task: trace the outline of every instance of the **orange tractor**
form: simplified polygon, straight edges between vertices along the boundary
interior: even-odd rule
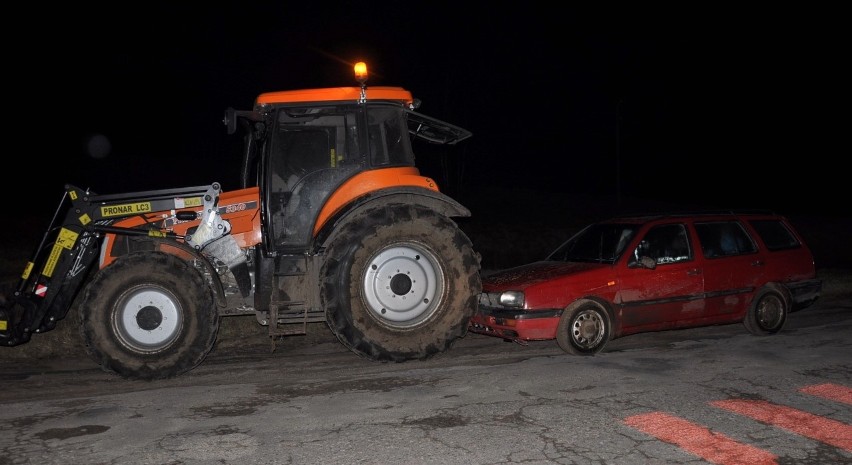
[[[224,121],[229,134],[244,130],[240,189],[224,192],[218,182],[205,186],[102,195],[69,185],[52,221],[14,291],[0,311],[0,344],[11,347],[29,341],[33,334],[51,330],[73,309],[88,353],[102,368],[127,378],[152,379],[175,377],[199,365],[214,346],[221,317],[253,314],[273,338],[306,333],[307,323],[324,321],[343,344],[356,353],[379,362],[424,359],[444,351],[465,334],[480,292],[480,256],[452,218],[470,216],[469,209],[439,191],[438,185],[415,167],[412,145],[417,140],[452,145],[469,137],[471,132],[415,111],[420,103],[403,87],[366,87],[366,68],[361,62],[354,67],[360,86],[283,91],[260,94],[251,111],[226,110]]]

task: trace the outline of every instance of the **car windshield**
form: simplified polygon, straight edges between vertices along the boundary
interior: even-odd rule
[[[595,224],[588,226],[573,236],[546,258],[551,261],[606,263],[613,264],[621,255],[640,226],[633,224],[620,224],[608,223],[606,224]]]

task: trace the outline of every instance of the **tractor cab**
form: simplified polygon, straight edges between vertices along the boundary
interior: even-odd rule
[[[225,122],[230,133],[235,132],[238,120],[246,130],[242,187],[260,186],[266,251],[274,253],[296,253],[307,250],[324,224],[348,205],[379,190],[405,186],[419,186],[438,191],[433,181],[418,174],[411,140],[416,137],[434,144],[454,144],[471,136],[469,131],[413,111],[419,104],[406,89],[395,87],[366,87],[366,67],[361,62],[356,67],[356,77],[362,86],[298,90],[264,93],[257,97],[253,111],[226,111]]]

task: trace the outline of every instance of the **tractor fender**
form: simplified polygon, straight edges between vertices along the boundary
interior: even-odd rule
[[[134,237],[132,241],[128,241],[121,255],[136,253],[144,253],[152,251],[158,251],[168,253],[176,256],[199,267],[201,272],[212,289],[218,306],[225,306],[226,300],[223,283],[221,281],[214,265],[205,255],[187,244],[171,240],[147,237]],[[109,234],[106,239],[115,241],[115,235]],[[100,261],[103,263],[103,256]]]
[[[448,217],[467,217],[471,216],[470,210],[452,198],[440,192],[429,189],[413,186],[401,186],[391,188],[376,190],[355,199],[331,217],[316,235],[315,246],[321,248],[328,245],[342,224],[356,219],[364,212],[379,208],[383,208],[388,205],[401,203],[413,205],[421,205]]]

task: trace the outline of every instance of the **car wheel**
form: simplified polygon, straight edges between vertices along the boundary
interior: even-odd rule
[[[562,314],[557,328],[557,343],[562,350],[568,353],[576,355],[593,355],[601,351],[611,336],[611,320],[607,311],[600,303],[589,300],[570,305]]]
[[[768,287],[758,292],[744,319],[744,324],[748,331],[756,335],[767,335],[774,334],[780,331],[786,322],[790,307],[789,301],[783,293],[776,289]]]

